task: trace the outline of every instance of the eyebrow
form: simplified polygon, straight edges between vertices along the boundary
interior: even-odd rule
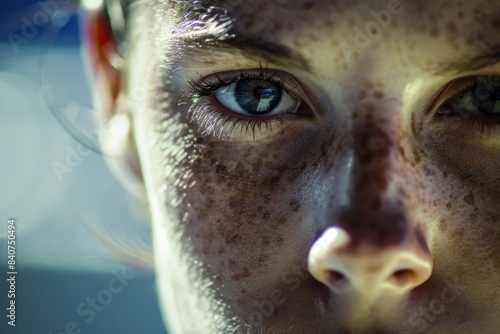
[[[238,53],[247,58],[252,59],[258,62],[272,63],[287,68],[292,68],[310,72],[311,68],[308,62],[302,55],[286,46],[277,43],[256,38],[252,36],[246,36],[238,33],[236,36],[221,40],[214,40],[211,35],[198,36],[193,38],[189,38],[184,40],[186,54],[193,52],[192,57],[196,58],[198,52],[202,53],[203,51],[216,49],[220,51],[231,53]],[[462,59],[445,65],[434,71],[434,75],[458,74],[463,72],[472,71],[476,71],[500,63],[500,45],[494,46],[478,55],[466,59]],[[194,50],[187,45],[198,45]]]
[[[475,71],[489,67],[494,65],[500,63],[500,45],[496,45],[470,58],[457,61],[445,65],[441,68],[434,72],[435,75],[456,74],[469,71]]]
[[[206,51],[226,52],[233,54],[239,54],[248,59],[252,59],[260,63],[270,63],[281,66],[288,69],[296,69],[311,72],[311,67],[307,60],[298,52],[284,45],[255,36],[238,32],[224,38],[220,38],[212,33],[188,35],[180,38],[181,53],[177,57],[182,58],[188,56],[192,62],[196,62],[199,58],[207,55]],[[475,71],[500,63],[500,45],[494,45],[479,54],[469,58],[465,58],[442,65],[437,69],[433,71],[435,75],[457,74],[469,71]],[[186,13],[194,13],[194,7],[190,6]],[[230,28],[227,30],[231,31],[232,22],[227,22]],[[209,4],[212,1],[204,1]]]
[[[187,38],[182,40],[184,54],[196,59],[199,56],[207,55],[204,51],[209,50],[213,50],[235,54],[239,54],[246,58],[254,60],[260,63],[270,63],[290,69],[291,68],[304,71],[311,71],[311,67],[305,58],[298,52],[288,47],[281,44],[238,33],[226,39],[216,40],[210,35],[205,35]]]

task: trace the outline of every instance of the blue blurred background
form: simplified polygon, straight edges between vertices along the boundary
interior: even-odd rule
[[[107,244],[90,232],[93,228],[108,233],[122,236],[123,243],[143,249],[149,245],[149,227],[143,211],[114,178],[106,165],[104,157],[96,150],[98,133],[93,124],[93,111],[81,58],[77,16],[78,6],[77,1],[43,1],[2,1],[0,16],[0,266],[1,273],[0,296],[0,333],[58,333],[166,333],[160,315],[152,271],[128,266],[111,252]],[[16,218],[16,327],[7,326],[7,222],[9,218]],[[83,144],[94,151],[81,149]],[[97,306],[90,306],[93,299]]]

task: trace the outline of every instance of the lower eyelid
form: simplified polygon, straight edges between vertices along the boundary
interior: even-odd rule
[[[316,90],[312,91],[291,74],[280,70],[263,70],[278,83],[291,98],[300,101],[293,105],[293,110],[287,113],[257,116],[237,114],[229,110],[216,99],[214,95],[215,90],[220,88],[221,83],[228,87],[237,76],[232,72],[214,74],[210,76],[202,77],[195,82],[190,80],[189,88],[190,94],[185,96],[185,103],[191,101],[191,106],[188,113],[188,117],[191,123],[195,123],[201,133],[219,138],[224,137],[231,141],[270,140],[275,134],[283,137],[284,132],[277,130],[287,128],[286,134],[292,133],[316,126],[316,116],[322,115],[315,97],[321,90],[312,83]],[[252,70],[244,70],[246,77],[254,78],[263,69],[254,69]]]
[[[234,116],[218,109],[216,103],[209,97],[205,97],[192,104],[188,111],[188,118],[190,123],[196,123],[199,132],[222,140],[224,139],[234,141],[245,141],[261,139],[263,140],[270,137],[279,129],[305,119],[301,115],[285,114],[255,118],[242,115]]]

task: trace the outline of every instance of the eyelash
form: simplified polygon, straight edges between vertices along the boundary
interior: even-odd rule
[[[200,76],[199,80],[188,80],[188,93],[181,96],[181,103],[185,103],[192,102],[193,104],[188,111],[188,118],[190,122],[197,120],[199,127],[204,130],[202,134],[207,135],[215,135],[219,140],[224,136],[240,135],[244,133],[246,137],[250,131],[254,141],[256,138],[257,130],[261,132],[264,127],[267,132],[272,131],[274,126],[278,125],[282,125],[290,121],[284,114],[267,117],[251,118],[240,115],[236,115],[229,111],[221,111],[224,107],[217,108],[214,103],[207,98],[211,96],[219,89],[230,85],[236,82],[250,79],[261,80],[265,80],[275,84],[282,88],[284,93],[289,94],[293,99],[301,100],[293,89],[289,89],[285,83],[285,78],[280,74],[261,67],[259,73],[253,73],[249,70],[241,70],[234,74],[224,78],[216,73],[212,74],[216,81],[209,80],[205,77]],[[198,102],[199,98],[204,100]]]
[[[193,102],[188,111],[188,118],[190,122],[196,120],[203,135],[212,135],[220,139],[225,136],[241,135],[243,132],[246,137],[250,132],[254,141],[256,137],[256,131],[262,132],[263,127],[268,132],[272,131],[274,126],[283,124],[291,120],[285,114],[281,114],[267,117],[251,118],[247,116],[239,115],[227,110],[222,105],[216,106],[218,102],[208,99],[219,89],[230,85],[236,82],[249,79],[264,80],[271,82],[282,88],[284,92],[297,100],[301,100],[293,89],[289,89],[285,83],[284,75],[261,67],[258,73],[251,70],[241,70],[234,74],[225,77],[213,72],[214,81],[201,76],[198,80],[188,80],[188,93],[181,97],[180,103]],[[440,105],[434,114],[442,120],[450,116],[457,116],[461,118],[460,123],[465,124],[469,129],[478,130],[485,135],[489,136],[497,132],[500,122],[500,118],[495,118],[477,115],[470,113],[453,111],[452,103],[454,99],[461,99],[481,82],[479,77],[469,77],[458,79],[448,84],[448,88],[452,87],[453,94]],[[447,90],[446,86],[443,91]]]
[[[491,136],[497,131],[500,124],[500,117],[494,118],[485,116],[483,117],[469,113],[465,113],[450,111],[452,108],[452,101],[458,98],[462,98],[479,84],[482,83],[480,79],[482,77],[468,77],[459,79],[448,84],[448,86],[454,84],[460,86],[453,89],[454,93],[443,103],[439,106],[435,115],[443,119],[452,116],[457,116],[461,118],[461,123],[465,123],[469,128],[475,130],[477,129],[487,136]]]
[[[237,74],[232,75],[225,79],[215,73],[212,75],[216,78],[217,82],[213,82],[201,76],[199,80],[188,80],[188,86],[191,92],[186,96],[189,100],[196,97],[208,96],[213,94],[218,89],[229,85],[238,81],[241,81],[249,79],[264,80],[269,81],[283,88],[286,93],[291,95],[293,98],[298,99],[296,93],[291,89],[287,88],[284,78],[275,72],[271,72],[266,68],[261,68],[258,74],[249,72],[248,70],[239,70]]]

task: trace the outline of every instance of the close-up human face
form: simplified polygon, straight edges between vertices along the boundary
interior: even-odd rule
[[[397,0],[355,1],[137,1],[128,7],[127,42],[119,88],[110,89],[114,115],[128,115],[132,130],[132,146],[136,152],[151,212],[157,285],[164,318],[171,333],[497,333],[500,329],[500,216],[500,186],[500,2],[495,0],[463,1]]]

